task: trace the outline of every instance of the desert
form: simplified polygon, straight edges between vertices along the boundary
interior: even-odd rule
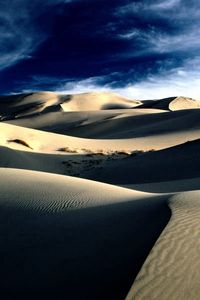
[[[117,94],[100,92],[67,95],[54,92],[34,92],[0,97],[0,166],[1,274],[0,288],[11,300],[15,296],[43,299],[49,297],[61,299],[119,299],[136,300],[199,299],[200,289],[199,260],[200,200],[200,161],[199,157],[200,145],[200,101],[182,96],[156,100],[127,99]]]

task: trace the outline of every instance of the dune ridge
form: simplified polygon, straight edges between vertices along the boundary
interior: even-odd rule
[[[60,298],[98,300],[116,299],[153,300],[198,299],[200,294],[199,285],[200,244],[199,239],[200,224],[199,220],[200,208],[200,160],[198,155],[200,148],[200,111],[199,101],[186,97],[172,97],[164,99],[145,101],[133,100],[111,93],[60,94],[52,92],[34,92],[0,97],[0,237],[1,242],[0,253],[2,260],[0,271],[0,286],[2,293],[6,290],[8,299],[15,299],[18,294],[21,300],[33,295],[33,299]]]
[[[170,299],[174,300],[179,299],[191,299],[195,300],[199,299],[200,289],[199,283],[200,279],[199,269],[200,267],[200,257],[199,253],[200,243],[199,237],[200,231],[200,225],[199,221],[200,215],[200,191],[195,191],[191,192],[187,192],[176,195],[169,199],[169,205],[172,211],[172,216],[169,223],[162,233],[151,251],[137,277],[126,299],[127,300],[140,300],[147,299],[152,300],[161,299],[166,300]]]
[[[166,205],[166,196],[162,196],[140,192],[105,184],[66,176],[23,170],[4,168],[0,168],[0,213],[1,225],[0,229],[1,243],[1,256],[2,262],[0,270],[0,287],[2,291],[7,291],[6,296],[15,297],[19,294],[24,300],[31,291],[30,297],[53,296],[75,299],[124,299],[131,284],[145,259],[160,233],[170,218],[170,212]],[[138,234],[139,230],[144,230],[145,238]]]
[[[162,99],[154,100],[145,100],[141,106],[141,107],[146,108],[151,108],[167,110],[172,111],[182,110],[191,109],[196,109],[200,108],[200,100],[196,100],[192,98],[181,96],[177,96],[179,97],[171,97]]]

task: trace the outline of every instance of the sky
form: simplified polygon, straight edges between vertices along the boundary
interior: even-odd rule
[[[131,1],[127,0],[22,0],[0,0],[0,94],[10,94],[24,92],[47,90],[62,93],[78,93],[96,91],[109,91],[118,93],[132,99],[156,99],[173,96],[186,96],[195,98],[200,100],[200,1],[192,0],[170,0],[166,1],[156,0]]]

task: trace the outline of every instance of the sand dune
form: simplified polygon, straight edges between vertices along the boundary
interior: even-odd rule
[[[189,109],[195,109],[200,108],[200,101],[191,98],[179,96],[180,97],[171,97],[163,99],[147,101],[143,101],[143,105],[141,107],[160,109],[173,111]]]
[[[137,184],[146,183],[168,181],[200,177],[199,176],[200,162],[200,158],[199,154],[200,150],[200,139],[169,148],[158,151],[152,151],[144,153],[136,153],[125,157],[119,160],[110,160],[105,164],[104,162],[103,168],[98,168],[83,172],[82,176],[86,178],[92,178],[96,180],[121,185],[139,183]]]
[[[101,299],[130,300],[199,299],[200,292],[199,287],[199,224],[200,186],[200,110],[199,101],[184,97],[174,97],[150,101],[129,100],[113,93],[91,93],[71,95],[48,92],[31,93],[0,97],[0,232],[1,246],[0,285],[1,291],[7,293],[7,299],[26,299],[32,297],[36,299],[80,299],[95,300]]]
[[[198,118],[196,114],[196,119],[193,117],[193,125],[188,125],[186,130],[182,130],[171,129],[165,132],[166,129],[149,132],[142,136],[131,138],[126,138],[125,134],[123,139],[120,132],[120,135],[117,139],[106,139],[97,139],[79,138],[71,136],[57,134],[16,126],[6,123],[0,123],[0,145],[10,147],[17,149],[28,150],[28,148],[16,143],[8,142],[14,140],[19,139],[25,142],[35,151],[51,152],[63,147],[77,148],[78,150],[87,149],[94,151],[126,151],[143,150],[148,151],[153,149],[156,150],[162,149],[173,146],[192,140],[199,138],[200,134],[200,128],[194,124]],[[183,118],[183,125],[185,120]]]
[[[82,137],[90,137],[95,136],[96,138],[106,136],[106,132],[108,131],[107,135],[108,134],[113,135],[113,126],[110,125],[114,122],[116,127],[115,134],[117,131],[119,136],[120,132],[119,132],[121,124],[119,121],[115,121],[113,120],[123,119],[126,123],[127,117],[133,117],[152,114],[164,112],[165,111],[154,109],[111,109],[109,110],[86,111],[70,112],[65,112],[61,111],[53,112],[47,112],[26,117],[17,118],[10,120],[6,120],[6,122],[12,124],[25,127],[53,132],[55,133],[66,134]],[[108,122],[108,125],[104,124]],[[92,131],[95,130],[95,133]]]
[[[182,97],[178,97],[171,101],[169,105],[169,109],[172,111],[178,110],[191,109],[195,109],[200,108],[200,102],[199,100],[195,100],[191,98]]]
[[[52,92],[37,92],[33,93],[21,94],[9,96],[0,96],[0,105],[1,119],[4,120],[14,119],[26,116],[32,116],[39,113],[46,113],[54,111],[64,111],[66,112],[71,111],[106,110],[120,108],[120,109],[131,108],[140,105],[142,102],[134,100],[129,100],[118,95],[113,93],[91,93],[70,95],[64,94],[60,94]]]
[[[200,159],[198,154],[200,150],[200,140],[195,140],[170,148],[158,151],[153,151],[141,153],[134,153],[131,155],[127,153],[113,154],[97,154],[93,153],[85,154],[63,152],[51,153],[35,153],[30,150],[26,151],[11,149],[7,147],[0,147],[0,166],[5,167],[25,169],[69,175],[96,180],[113,184],[131,186],[144,184],[138,188],[145,188],[145,183],[148,192],[154,187],[153,193],[160,189],[167,192],[171,190],[177,189],[173,186],[172,181],[176,181],[199,178]],[[161,182],[169,181],[169,188]],[[153,186],[152,183],[158,184]],[[18,145],[22,148],[26,147]],[[197,184],[195,180],[195,188]],[[176,171],[174,168],[176,165]]]
[[[61,299],[66,297],[70,299],[123,299],[127,293],[144,260],[170,217],[170,212],[165,203],[166,197],[156,196],[152,194],[143,193],[86,180],[52,174],[13,169],[0,169],[0,211],[1,225],[0,229],[1,237],[1,265],[0,272],[1,278],[0,285],[1,291],[7,290],[7,296],[19,294],[24,297],[28,292],[32,296],[56,296]],[[145,232],[144,237],[137,233],[141,230]]]
[[[97,139],[117,139],[149,137],[150,136],[175,134],[176,135],[188,134],[188,139],[192,139],[193,132],[198,131],[200,127],[200,109],[173,111],[175,112],[166,112],[155,109],[138,109],[132,110],[109,110],[90,112],[71,112],[67,113],[59,112],[53,112],[10,120],[5,122],[17,125],[68,135],[79,137]],[[199,133],[195,137],[199,138]]]
[[[40,113],[49,107],[58,106],[60,101],[58,95],[52,92],[35,92],[37,93],[22,94],[10,96],[1,96],[0,99],[0,108],[1,118],[2,120],[6,119],[13,119],[29,115],[33,115],[39,113]]]
[[[196,191],[192,192],[188,192],[177,195],[170,198],[169,204],[172,211],[172,217],[169,223],[159,238],[149,255],[137,277],[126,299],[143,300],[150,299],[148,300],[159,299],[166,300],[170,299],[174,300],[179,299],[185,300],[189,299],[198,300],[200,293],[200,287],[199,283],[200,279],[200,275],[199,271],[200,265],[200,259],[199,254],[200,242],[199,238],[200,230],[200,191]]]
[[[136,100],[129,100],[122,97],[114,93],[102,92],[94,92],[96,93],[91,93],[75,94],[70,96],[70,101],[65,103],[61,104],[62,109],[65,111],[86,111],[90,110],[92,111],[105,109],[117,109],[132,108],[141,104],[141,102]]]
[[[128,184],[120,185],[123,187],[131,189],[136,190],[153,193],[174,193],[181,192],[185,191],[198,190],[200,186],[200,177],[196,177],[196,178],[177,180],[165,181],[157,182],[153,182],[141,184]]]

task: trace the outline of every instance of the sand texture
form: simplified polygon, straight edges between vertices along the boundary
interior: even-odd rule
[[[150,299],[148,300],[161,299],[166,300],[170,299],[174,300],[179,299],[192,299],[196,300],[199,299],[200,291],[200,275],[199,271],[200,267],[200,221],[200,191],[195,191],[193,192],[188,192],[176,195],[169,199],[169,205],[172,211],[172,216],[169,223],[166,227],[148,256],[131,289],[126,299],[132,299],[137,300]]]
[[[21,299],[126,300],[196,300],[200,299],[200,149],[200,101],[185,97],[176,97],[154,100],[127,99],[117,94],[105,92],[67,95],[50,92],[35,92],[0,97],[0,273],[0,291],[6,295],[5,299]]]

